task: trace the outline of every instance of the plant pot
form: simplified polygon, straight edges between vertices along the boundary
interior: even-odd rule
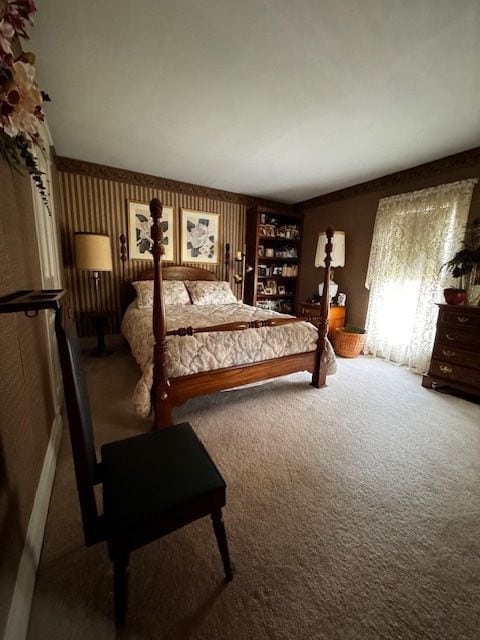
[[[462,289],[450,288],[446,288],[443,292],[446,303],[450,305],[457,305],[462,303],[466,300],[467,294],[466,290]]]

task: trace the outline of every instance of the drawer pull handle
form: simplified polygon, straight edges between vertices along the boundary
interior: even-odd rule
[[[469,321],[469,317],[465,316],[457,316],[457,318],[458,322],[463,323],[465,323]]]
[[[452,373],[453,370],[452,367],[450,367],[446,365],[440,365],[440,371],[447,374]]]
[[[455,341],[457,338],[456,336],[453,336],[449,334],[446,334],[446,338],[451,341]]]
[[[456,354],[456,352],[451,350],[447,350],[449,349],[445,350],[442,350],[443,355],[447,357],[454,357]]]

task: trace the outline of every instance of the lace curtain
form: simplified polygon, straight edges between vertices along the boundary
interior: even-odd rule
[[[365,352],[409,367],[419,373],[427,371],[434,340],[437,311],[436,302],[443,302],[442,289],[453,284],[452,280],[442,268],[443,264],[452,257],[459,246],[467,220],[473,188],[478,179],[471,179],[382,199],[377,212],[366,282],[366,287],[370,289]]]

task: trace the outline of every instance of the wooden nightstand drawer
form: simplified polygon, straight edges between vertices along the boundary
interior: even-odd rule
[[[476,313],[472,313],[469,309],[465,311],[460,307],[456,309],[450,309],[442,308],[439,313],[438,324],[447,324],[451,326],[480,329],[480,316]]]
[[[464,383],[472,387],[476,387],[480,386],[480,370],[476,370],[442,361],[432,360],[429,374],[433,376],[450,380],[453,382],[459,382]]]
[[[436,360],[441,360],[447,362],[480,370],[480,350],[476,352],[456,347],[435,342],[432,358]]]
[[[329,338],[333,336],[336,328],[341,328],[345,326],[346,310],[346,306],[333,306],[329,308],[328,330]],[[320,305],[313,303],[301,303],[300,316],[320,317]]]

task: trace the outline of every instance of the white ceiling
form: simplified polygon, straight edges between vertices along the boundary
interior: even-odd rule
[[[193,0],[41,0],[30,47],[36,52],[41,84],[54,101],[45,108],[58,154],[199,184],[289,202],[295,202],[480,145],[480,2],[476,0]]]

